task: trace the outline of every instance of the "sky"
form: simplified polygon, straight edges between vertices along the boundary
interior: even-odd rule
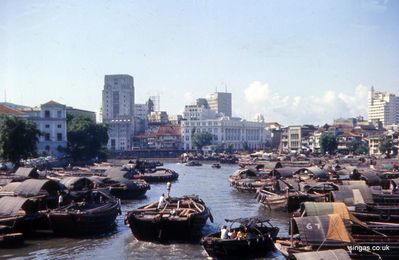
[[[252,121],[259,112],[267,121],[279,122],[285,125],[310,123],[315,124],[331,123],[334,118],[363,116],[367,119],[367,94],[372,85],[378,91],[386,91],[399,95],[399,1],[377,0],[344,0],[324,1],[320,0],[298,1],[213,0],[105,1],[99,0],[85,1],[75,0],[45,1],[1,0],[0,5],[0,100],[30,106],[36,106],[52,100],[81,109],[100,111],[105,74],[128,74],[134,77],[136,103],[145,103],[149,96],[160,95],[160,109],[172,114],[182,113],[186,104],[217,91],[231,91],[233,98],[233,114]]]

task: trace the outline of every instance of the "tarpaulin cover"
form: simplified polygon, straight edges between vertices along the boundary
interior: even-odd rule
[[[0,198],[0,216],[4,217],[9,216],[16,216],[18,212],[22,209],[24,205],[29,203],[33,203],[33,202],[26,198],[18,197],[5,196],[5,197]]]
[[[306,216],[318,216],[332,214],[338,214],[342,219],[349,220],[350,218],[350,214],[345,204],[341,202],[304,202],[304,208],[306,212]]]
[[[15,189],[14,193],[19,196],[26,197],[35,196],[39,195],[42,191],[45,191],[50,194],[56,194],[59,189],[60,191],[60,187],[59,185],[56,181],[52,180],[48,180],[28,179],[23,182]]]
[[[351,259],[348,253],[343,249],[336,249],[334,250],[326,250],[313,252],[295,253],[293,254],[296,260],[330,260],[334,259],[341,260],[349,260]]]
[[[294,225],[293,229],[295,233],[295,226],[299,233],[301,241],[306,244],[311,245],[320,245],[322,244],[326,246],[331,245],[344,245],[352,241],[340,216],[337,214],[330,214],[330,215],[293,218]]]

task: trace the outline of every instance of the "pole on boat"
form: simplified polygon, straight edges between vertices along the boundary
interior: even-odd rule
[[[170,197],[171,186],[172,186],[171,182],[167,182],[167,197]]]

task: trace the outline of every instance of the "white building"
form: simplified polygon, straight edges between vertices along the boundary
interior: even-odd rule
[[[103,96],[102,109],[103,123],[108,124],[108,130],[109,140],[107,145],[108,149],[121,151],[126,150],[131,150],[132,144],[132,138],[134,134],[134,104],[135,100],[134,91],[134,81],[132,76],[128,75],[105,75],[104,89],[102,95]]]
[[[63,149],[67,147],[67,129],[66,106],[58,103],[54,101],[50,101],[38,107],[32,108],[24,108],[22,111],[27,115],[27,119],[33,121],[36,125],[38,130],[40,131],[41,135],[37,144],[37,152],[39,155],[44,154],[59,156],[63,154]]]
[[[223,92],[216,92],[212,94],[211,94],[209,98],[207,99],[210,109],[217,113],[223,113],[223,115],[231,117],[232,115],[232,95],[231,93]]]
[[[210,132],[213,136],[212,144],[231,144],[233,148],[238,150],[243,149],[244,143],[247,143],[249,148],[254,149],[259,149],[263,147],[265,140],[265,124],[260,122],[252,122],[244,120],[238,118],[232,119],[228,117],[222,117],[213,119],[192,120],[182,121],[181,124],[182,130],[183,146],[185,150],[194,149],[192,142],[192,134],[196,132]]]
[[[369,121],[376,121],[378,120],[382,122],[383,126],[391,125],[395,125],[399,124],[399,98],[393,94],[386,92],[381,92],[375,91],[373,87],[372,87],[368,97],[368,107]]]

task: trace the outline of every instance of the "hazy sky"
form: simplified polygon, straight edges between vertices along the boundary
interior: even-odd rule
[[[367,92],[372,85],[377,89],[399,94],[399,1],[353,1],[347,0],[335,1],[250,1],[246,0],[182,1],[80,1],[37,1],[1,0],[0,8],[0,99],[19,104],[34,106],[53,100],[82,109],[98,111],[101,104],[101,95],[105,74],[131,74],[135,81],[136,103],[144,103],[149,96],[159,94],[161,98],[161,109],[173,113],[181,112],[185,105],[199,97],[204,97],[216,90],[227,90],[233,94],[233,114],[252,120],[257,112],[263,114],[267,121],[277,121],[284,124],[331,122],[336,117],[367,115]]]

